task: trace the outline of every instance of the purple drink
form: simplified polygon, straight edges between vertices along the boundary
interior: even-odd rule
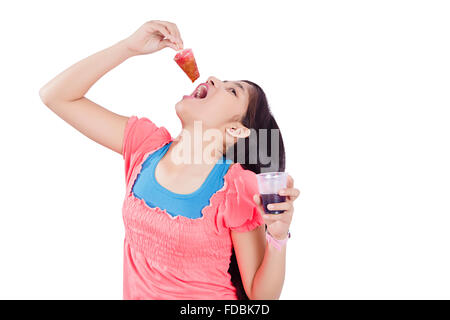
[[[284,212],[284,209],[283,211],[277,210],[269,210],[267,207],[268,204],[272,203],[276,203],[285,202],[286,196],[281,196],[277,194],[273,193],[274,194],[260,194],[263,206],[265,213],[272,214],[280,214]]]
[[[259,191],[263,207],[266,214],[280,214],[284,213],[284,210],[268,210],[267,205],[271,203],[278,203],[286,201],[286,196],[279,195],[280,189],[286,188],[287,184],[287,172],[263,172],[256,175],[258,186]]]

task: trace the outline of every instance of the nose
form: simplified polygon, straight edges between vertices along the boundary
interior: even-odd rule
[[[211,85],[213,87],[217,87],[220,81],[220,80],[215,77],[211,76],[210,76],[207,81],[207,84]]]

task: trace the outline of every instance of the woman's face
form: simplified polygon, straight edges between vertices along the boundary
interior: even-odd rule
[[[243,126],[239,122],[246,112],[250,97],[251,85],[241,81],[222,81],[214,77],[209,77],[205,84],[207,88],[206,97],[202,98],[189,97],[185,96],[176,105],[176,112],[182,123],[182,127],[193,126],[194,121],[201,121],[203,129],[214,128],[223,131],[227,128]]]

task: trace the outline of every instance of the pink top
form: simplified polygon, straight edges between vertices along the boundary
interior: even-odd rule
[[[232,164],[224,178],[224,186],[211,197],[209,205],[202,209],[202,218],[192,219],[180,215],[173,216],[157,207],[153,208],[148,206],[143,199],[136,198],[132,192],[132,187],[141,169],[142,164],[149,154],[173,140],[166,128],[157,126],[146,117],[131,116],[124,131],[123,156],[125,162],[126,194],[122,209],[125,227],[123,295],[123,299],[237,299],[236,290],[231,281],[231,277],[228,271],[232,249],[231,230],[242,231],[249,231],[264,223],[262,218],[253,201],[252,197],[258,190],[255,172],[243,169],[239,163]]]

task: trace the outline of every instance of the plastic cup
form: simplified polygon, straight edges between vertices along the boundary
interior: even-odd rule
[[[286,196],[282,196],[278,194],[279,190],[287,187],[287,178],[288,174],[285,172],[268,172],[264,173],[260,173],[256,175],[261,199],[265,213],[272,214],[280,214],[284,212],[284,210],[268,210],[267,205],[271,203],[278,203],[286,201]]]

